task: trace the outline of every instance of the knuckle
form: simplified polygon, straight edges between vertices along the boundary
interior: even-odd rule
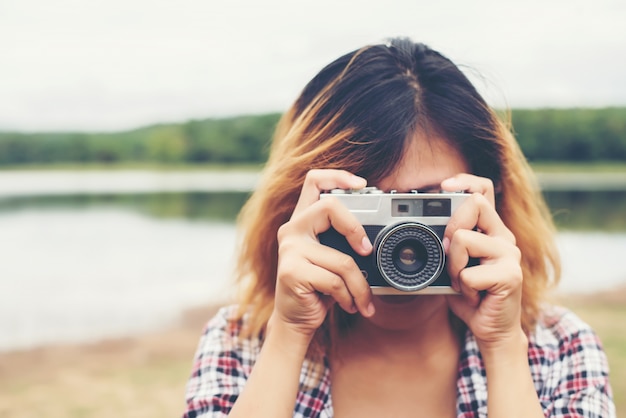
[[[519,263],[520,260],[521,262],[522,257],[522,253],[520,249],[520,248],[515,245],[513,245],[512,248],[512,254],[515,260]]]
[[[493,191],[494,189],[494,184],[492,179],[484,177],[479,178],[482,180],[483,184],[483,189],[487,191]]]
[[[507,234],[507,237],[494,237],[497,241],[497,246],[505,251],[504,254],[506,254],[514,260],[518,265],[521,260],[523,255],[521,249],[515,244],[513,235],[513,241]]]
[[[293,259],[297,256],[299,243],[302,241],[292,234],[293,229],[290,225],[286,224],[279,228],[277,234],[278,252],[278,256],[284,261]]]
[[[347,272],[354,268],[356,264],[353,258],[347,254],[341,253],[342,254],[338,256],[337,264],[339,271],[343,272]]]
[[[287,247],[293,241],[295,236],[296,236],[298,231],[297,226],[294,221],[289,221],[278,228],[276,235],[277,242],[280,247]]]
[[[467,283],[467,282],[469,279],[469,273],[467,268],[463,268],[458,274],[458,280],[462,283]]]
[[[306,187],[310,187],[310,186],[315,184],[319,181],[322,171],[321,169],[311,169],[306,173],[303,184],[303,188]]]
[[[491,205],[487,198],[484,194],[477,192],[474,193],[473,192],[471,198],[476,205],[481,209],[482,209],[486,207],[491,207]]]
[[[460,226],[459,222],[456,220],[457,219],[453,217],[449,219],[449,220],[446,227],[446,233],[450,233],[453,237],[455,233],[459,230]]]
[[[337,204],[339,203],[336,197],[332,196],[323,199],[321,199],[315,203],[323,212],[327,214],[333,211]]]
[[[312,204],[309,208],[307,213],[311,219],[316,218],[325,217],[330,219],[336,211],[336,207],[339,203],[335,197],[330,196],[330,197],[318,200]]]
[[[521,266],[518,264],[513,264],[509,269],[510,273],[510,277],[509,280],[511,284],[513,289],[520,288],[522,287],[523,283],[523,272]]]
[[[294,263],[292,258],[288,257],[280,260],[279,262],[277,275],[280,280],[287,280],[294,277],[297,271],[296,263]]]
[[[292,254],[295,246],[292,242],[291,240],[284,240],[280,242],[279,241],[278,252],[278,256],[282,258],[283,259],[293,258],[293,254]]]
[[[344,283],[342,279],[338,276],[334,275],[330,280],[329,287],[332,293],[334,294],[341,290],[344,285]]]
[[[279,227],[277,231],[277,238],[279,242],[279,243],[283,241],[284,241],[285,237],[289,235],[291,230],[290,223],[288,222]]]
[[[468,244],[470,240],[471,231],[463,229],[456,229],[452,235],[452,239],[455,243],[459,244],[464,245],[464,246]]]
[[[523,271],[520,265],[518,263],[516,266],[514,278],[516,282],[520,285],[523,283]]]
[[[515,246],[517,241],[515,234],[511,231],[507,229],[507,240]],[[518,249],[519,251],[519,248]]]
[[[349,235],[354,236],[361,235],[363,231],[363,227],[362,226],[358,221],[354,220],[348,225],[347,232]]]
[[[312,169],[308,171],[305,176],[305,183],[311,182],[314,179],[319,175],[319,170],[317,169]]]

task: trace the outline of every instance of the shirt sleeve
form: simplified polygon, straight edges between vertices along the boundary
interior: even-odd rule
[[[240,342],[238,336],[242,324],[230,319],[233,308],[222,308],[208,323],[201,338],[194,360],[192,371],[186,389],[186,410],[182,418],[213,417],[223,417],[227,416],[245,384],[251,368],[253,347],[244,348]]]
[[[564,315],[555,328],[559,336],[558,350],[555,354],[556,365],[553,369],[553,374],[549,380],[550,393],[548,398],[542,400],[545,417],[592,418],[614,418],[616,414],[609,379],[609,372],[608,361],[600,341],[598,337],[588,325],[569,312]]]

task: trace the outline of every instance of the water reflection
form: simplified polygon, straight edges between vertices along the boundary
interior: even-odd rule
[[[126,335],[169,326],[183,312],[193,306],[212,304],[229,296],[236,235],[232,223],[157,219],[122,210],[93,208],[89,210],[56,210],[26,209],[17,213],[0,214],[0,252],[3,256],[0,265],[0,350],[69,341],[84,341],[110,336]]]
[[[554,220],[559,230],[586,230],[614,232],[619,231],[626,231],[626,190],[617,190],[615,191],[556,191],[544,192],[544,196],[553,216]]]
[[[172,219],[233,221],[242,206],[248,198],[249,193],[235,192],[220,192],[216,193],[196,192],[169,192],[165,193],[117,194],[88,194],[33,196],[23,196],[0,199],[0,214],[35,209],[54,210],[118,209],[135,211],[148,216],[161,219]]]
[[[187,308],[223,297],[231,290],[229,282],[235,245],[234,219],[248,197],[248,193],[198,193],[162,193],[13,197],[0,198],[0,251],[4,255],[0,267],[0,350],[61,341],[81,340],[128,334],[164,326]],[[626,242],[626,192],[560,192],[548,192],[546,196],[561,232],[558,238],[565,266],[561,289],[580,292],[610,288],[626,281],[626,271],[621,261]],[[588,260],[604,260],[599,265]]]
[[[51,195],[47,196],[21,196],[0,199],[0,213],[14,212],[34,208],[50,210],[59,209],[79,209],[112,208],[136,211],[142,214],[161,219],[212,220],[233,221],[250,193],[238,192],[168,192],[166,193]],[[626,231],[626,191],[548,191],[544,195],[558,228],[562,230],[592,231]]]

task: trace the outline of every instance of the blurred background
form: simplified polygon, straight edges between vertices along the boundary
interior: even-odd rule
[[[216,307],[228,301],[233,292],[231,277],[236,236],[235,216],[257,182],[275,123],[308,80],[332,59],[355,48],[393,36],[407,36],[430,45],[461,65],[493,107],[510,110],[516,136],[535,170],[559,229],[558,238],[564,265],[563,278],[555,298],[592,324],[601,336],[609,357],[619,416],[626,416],[626,269],[626,125],[626,28],[626,3],[617,0],[443,1],[388,0],[380,3],[320,0],[314,3],[283,0],[256,1],[148,0],[0,0],[0,417],[45,417],[179,416],[183,409],[185,384],[201,329]]]

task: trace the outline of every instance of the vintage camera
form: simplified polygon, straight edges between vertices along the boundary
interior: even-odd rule
[[[422,193],[414,192],[406,193],[384,192],[374,187],[368,187],[360,190],[350,190],[336,189],[320,195],[321,200],[331,196],[343,203],[357,218],[363,226],[373,246],[372,254],[364,257],[356,253],[350,246],[345,237],[332,228],[320,234],[319,239],[321,243],[341,251],[353,257],[366,278],[374,294],[390,295],[423,294],[446,294],[455,293],[450,286],[450,279],[446,270],[446,258],[442,242],[444,231],[452,213],[470,195],[463,193]],[[478,265],[478,259],[470,259],[470,265]]]

